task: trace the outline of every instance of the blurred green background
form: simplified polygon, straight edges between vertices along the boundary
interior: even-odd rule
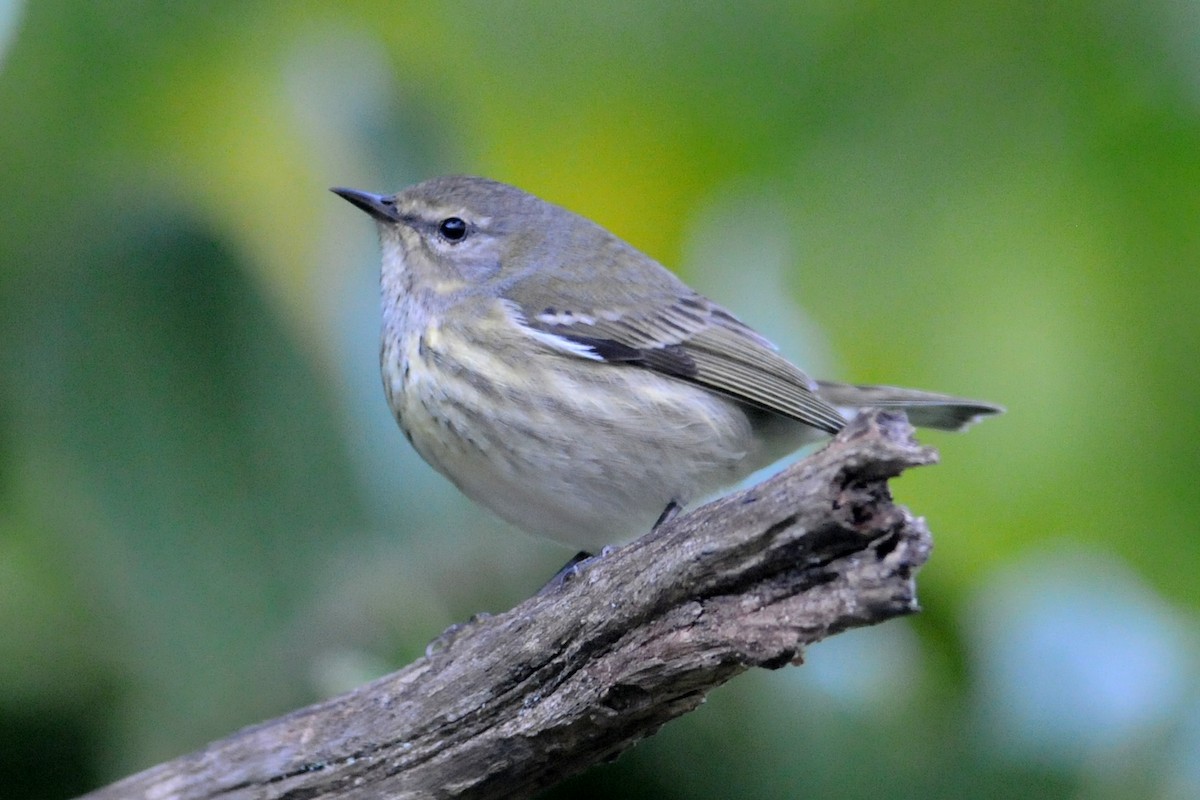
[[[377,377],[377,246],[370,220],[326,190],[336,184],[386,192],[440,173],[478,173],[513,183],[601,222],[744,316],[814,374],[963,393],[1007,404],[1009,413],[962,436],[925,434],[944,462],[896,481],[897,496],[931,522],[937,550],[920,577],[922,616],[834,638],[809,650],[806,667],[744,676],[619,760],[570,781],[551,797],[1200,798],[1200,509],[1197,395],[1200,317],[1200,5],[1195,3],[615,2],[0,2],[0,795],[55,799],[83,791],[408,663],[446,626],[475,612],[505,610],[533,591],[571,553],[510,531],[461,499],[411,452],[388,414]]]

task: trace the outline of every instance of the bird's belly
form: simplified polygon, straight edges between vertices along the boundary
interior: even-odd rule
[[[402,426],[420,455],[469,497],[519,528],[592,552],[647,532],[669,503],[685,504],[729,485],[769,462],[746,412],[741,405],[687,383],[633,366],[571,361],[571,357],[529,357],[518,369],[493,353],[474,352],[470,365],[446,357],[455,347],[434,348],[428,340],[419,348],[408,348],[406,369],[392,370],[405,379],[392,382],[388,394]]]

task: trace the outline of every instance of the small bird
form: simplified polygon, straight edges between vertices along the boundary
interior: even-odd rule
[[[715,493],[802,446],[837,433],[859,408],[903,409],[915,425],[954,431],[1003,409],[991,404],[917,390],[815,381],[779,354],[775,346],[720,306],[693,290],[660,264],[584,217],[511,186],[479,177],[451,176],[427,180],[390,197],[342,187],[331,189],[375,219],[382,247],[382,377],[387,400],[406,436],[421,456],[467,496],[517,527],[593,554],[648,531],[681,507]]]

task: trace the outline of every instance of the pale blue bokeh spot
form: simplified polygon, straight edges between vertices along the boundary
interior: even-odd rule
[[[1122,563],[1072,546],[1056,552],[1036,552],[994,574],[972,604],[968,619],[978,677],[976,702],[986,730],[995,735],[997,744],[1015,755],[1054,763],[1090,759],[1134,745],[1168,726],[1189,691],[1188,673],[1194,668],[1194,644],[1181,615],[1160,599]]]
[[[844,632],[806,649],[804,668],[786,671],[786,675],[805,691],[814,693],[831,701],[843,711],[874,715],[903,708],[907,700],[915,696],[925,671],[921,642],[912,627],[905,621],[894,621],[883,625]]]
[[[0,68],[3,68],[3,60],[9,46],[13,40],[18,26],[23,4],[22,0],[0,0]]]

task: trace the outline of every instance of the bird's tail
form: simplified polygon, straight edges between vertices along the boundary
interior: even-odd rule
[[[817,393],[821,399],[836,407],[844,416],[853,417],[858,410],[865,408],[895,409],[904,411],[914,426],[953,431],[963,430],[982,418],[1002,413],[1005,409],[999,405],[931,392],[887,386],[859,385],[822,381],[818,381]]]

